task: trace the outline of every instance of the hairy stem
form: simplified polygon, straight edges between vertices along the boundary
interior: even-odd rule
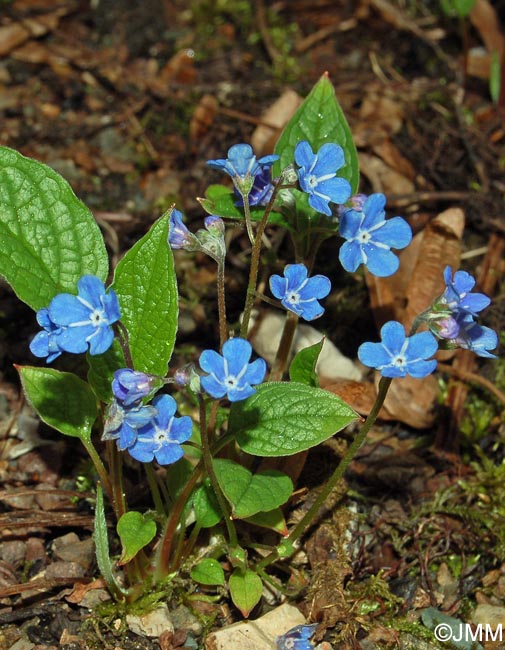
[[[288,363],[289,355],[297,327],[299,318],[298,315],[293,312],[288,310],[286,313],[286,317],[283,330],[276,357],[269,378],[270,381],[281,381]]]

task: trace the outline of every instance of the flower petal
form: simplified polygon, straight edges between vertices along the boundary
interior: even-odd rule
[[[385,244],[390,248],[401,249],[405,248],[412,241],[412,230],[408,223],[401,217],[394,217],[384,222],[383,226],[372,232],[372,237],[373,241]]]
[[[382,343],[387,350],[393,355],[399,354],[405,341],[406,337],[404,326],[400,323],[396,321],[389,321],[383,325],[380,332]]]
[[[282,299],[287,291],[287,280],[279,275],[271,275],[269,281],[270,289],[273,295],[278,299]]]
[[[201,369],[205,372],[212,373],[220,379],[224,379],[224,361],[223,357],[213,350],[204,350],[200,356],[199,362]]]
[[[363,219],[362,229],[368,230],[378,223],[379,223],[385,220],[385,210],[386,198],[384,194],[380,193],[376,193],[369,195],[363,206],[364,220]]]
[[[388,249],[380,248],[372,244],[368,244],[362,247],[367,259],[366,266],[369,272],[378,277],[387,277],[392,275],[399,269],[399,260],[397,256]]]
[[[326,297],[330,293],[331,287],[331,283],[328,277],[320,274],[310,277],[305,285],[299,292],[300,298],[303,300],[307,300],[312,298],[321,299]]]
[[[180,445],[176,443],[165,443],[158,449],[154,453],[155,458],[157,462],[161,465],[166,465],[174,463],[184,456],[184,452]]]
[[[248,368],[244,376],[244,381],[250,384],[255,385],[260,384],[263,380],[265,376],[267,368],[266,363],[263,359],[259,358],[253,362],[248,365]]]
[[[350,183],[346,179],[339,177],[335,177],[318,183],[316,192],[330,197],[331,202],[338,204],[343,204],[350,198],[352,191]]]
[[[431,360],[420,360],[408,363],[407,366],[407,370],[408,374],[415,378],[422,378],[434,372],[437,366],[437,362],[436,358]]]
[[[95,308],[101,308],[101,303],[100,299],[103,294],[105,294],[105,287],[103,282],[98,277],[91,275],[83,275],[77,283],[78,293],[79,297],[80,297]]]
[[[201,385],[204,390],[210,395],[215,398],[220,398],[225,396],[227,389],[224,384],[220,382],[212,375],[209,375],[201,377]]]
[[[224,358],[227,360],[228,364],[229,373],[235,376],[242,372],[249,362],[252,352],[252,346],[247,340],[237,337],[226,341],[222,349]]]
[[[51,321],[59,326],[67,326],[73,323],[80,322],[88,322],[90,319],[90,309],[80,302],[76,296],[66,293],[62,293],[53,298],[49,306],[49,317]]]
[[[339,259],[344,269],[350,272],[355,272],[360,265],[360,264],[364,263],[364,257],[360,245],[354,242],[345,241],[341,246],[339,252]]]
[[[306,172],[310,168],[314,161],[316,157],[312,150],[310,144],[306,141],[301,141],[296,145],[294,153],[295,163],[300,167],[304,167]]]
[[[358,357],[361,362],[368,367],[379,368],[388,365],[391,361],[391,356],[382,343],[364,342],[358,349]]]
[[[410,337],[406,353],[408,358],[413,360],[422,359],[426,359],[436,353],[438,349],[438,343],[435,337],[429,332],[420,332]]]

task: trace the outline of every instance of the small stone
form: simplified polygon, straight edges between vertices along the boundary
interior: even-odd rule
[[[198,637],[202,632],[203,627],[201,622],[197,618],[186,606],[180,605],[170,613],[170,617],[174,626],[177,631],[182,630],[193,632]]]
[[[75,562],[58,561],[50,563],[45,572],[45,578],[75,578],[84,576],[85,572],[82,566]]]
[[[91,537],[81,541],[75,533],[72,532],[54,540],[51,547],[55,558],[67,562],[74,562],[80,564],[86,571],[93,560],[94,552],[93,542]]]
[[[126,618],[126,622],[129,629],[134,633],[140,636],[153,637],[158,637],[165,632],[174,632],[174,627],[169,615],[167,604],[160,604],[157,608],[146,614],[141,616],[127,614]]]
[[[270,650],[276,646],[277,637],[284,634],[295,626],[306,623],[304,616],[295,606],[284,604],[269,612],[262,617],[254,621],[244,621],[216,631],[208,636],[205,643],[205,650],[228,650],[236,648],[242,650]]]
[[[472,613],[471,620],[476,625],[483,624],[481,625],[485,628],[487,624],[492,630],[505,627],[505,608],[500,606],[485,604],[479,604]]]
[[[18,540],[13,540],[0,543],[0,559],[7,563],[16,567],[25,559],[26,553],[26,544]]]
[[[46,564],[47,558],[47,553],[44,545],[44,541],[38,537],[30,537],[26,542],[26,555],[25,559],[27,563],[32,564],[37,561],[42,561]]]

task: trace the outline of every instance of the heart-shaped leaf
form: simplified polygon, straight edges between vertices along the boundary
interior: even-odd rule
[[[193,498],[193,506],[197,523],[203,528],[209,528],[214,526],[223,518],[216,498],[210,484],[203,484],[195,490]]]
[[[291,479],[286,475],[276,470],[267,470],[253,475],[248,469],[230,460],[224,459],[214,459],[213,463],[218,482],[226,498],[232,506],[232,517],[243,519],[251,516],[259,512],[267,512],[285,503],[290,497],[293,491],[293,485]]]
[[[295,382],[269,382],[256,387],[256,393],[246,400],[234,403],[230,413],[229,432],[233,434],[240,448],[248,453],[259,456],[272,457],[291,455],[317,445],[342,429],[359,416],[339,397],[327,391]]]
[[[191,570],[190,575],[192,579],[201,584],[208,585],[224,585],[225,581],[225,577],[223,569],[217,560],[210,558],[204,558]]]
[[[141,512],[129,511],[121,516],[117,524],[117,532],[120,538],[122,546],[122,553],[117,565],[123,565],[127,563],[143,548],[152,541],[156,533],[156,524],[154,520],[146,518]]]
[[[259,601],[262,594],[262,584],[261,580],[256,573],[249,569],[236,568],[229,579],[229,587],[232,600],[235,605],[241,612],[246,619],[250,612]]]

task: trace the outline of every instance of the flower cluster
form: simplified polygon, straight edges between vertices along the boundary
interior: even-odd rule
[[[115,371],[112,386],[114,400],[108,410],[102,440],[116,440],[119,450],[127,450],[132,457],[141,462],[150,462],[155,459],[161,465],[173,464],[183,456],[181,445],[192,436],[192,422],[190,416],[175,417],[177,405],[171,396],[165,394],[155,397],[151,405],[144,405],[142,400],[151,394],[158,380],[153,376],[126,368]]]
[[[223,221],[220,217],[213,215],[207,216],[204,221],[205,229],[199,229],[195,235],[187,229],[183,221],[183,217],[182,213],[173,208],[170,213],[168,242],[172,249],[182,249],[190,251],[201,251],[213,258],[218,263],[225,258],[226,250],[224,236],[225,227]]]
[[[254,394],[255,390],[252,386],[262,382],[266,373],[266,362],[260,358],[249,364],[252,352],[252,345],[246,340],[238,337],[230,339],[224,343],[221,355],[212,350],[204,350],[200,357],[200,366],[203,371],[209,374],[201,378],[201,386],[208,394],[215,398],[221,398],[226,395],[231,402],[239,401],[247,398]]]
[[[228,150],[227,159],[219,159],[206,161],[209,166],[216,169],[222,170],[232,178],[235,188],[242,197],[248,196],[252,189],[257,176],[268,170],[280,157],[276,155],[264,156],[258,160],[254,154],[251,145],[241,143],[233,146]]]
[[[451,266],[447,266],[444,270],[445,289],[443,294],[433,302],[432,306],[425,313],[423,317],[434,334],[445,341],[445,346],[449,348],[459,347],[473,351],[479,356],[493,358],[497,356],[489,352],[498,346],[498,335],[490,328],[482,326],[475,321],[475,317],[491,303],[490,299],[484,294],[471,292],[475,284],[475,280],[469,273],[459,270],[453,274]]]
[[[308,321],[316,319],[324,313],[324,309],[317,300],[323,298],[329,294],[331,287],[330,281],[326,276],[318,275],[308,278],[307,268],[302,264],[293,264],[285,266],[284,277],[274,275],[270,277],[270,288],[274,296],[279,299],[284,307]]]
[[[342,211],[339,227],[339,233],[346,240],[340,249],[339,256],[340,261],[345,270],[353,273],[363,263],[370,273],[379,277],[387,277],[398,271],[399,263],[398,257],[392,252],[391,248],[400,249],[405,248],[410,242],[412,238],[411,228],[403,218],[398,216],[385,220],[385,209],[386,197],[380,193],[370,195],[365,201],[362,195],[354,203],[354,207]]]
[[[107,351],[112,344],[114,336],[112,325],[121,317],[119,303],[115,292],[111,289],[107,292],[103,283],[99,278],[91,275],[85,275],[77,282],[78,296],[65,293],[59,294],[53,298],[49,306],[38,311],[37,320],[43,330],[36,335],[29,346],[31,351],[36,357],[46,358],[46,362],[50,363],[64,352],[81,353],[88,351],[93,355],[101,354]]]

